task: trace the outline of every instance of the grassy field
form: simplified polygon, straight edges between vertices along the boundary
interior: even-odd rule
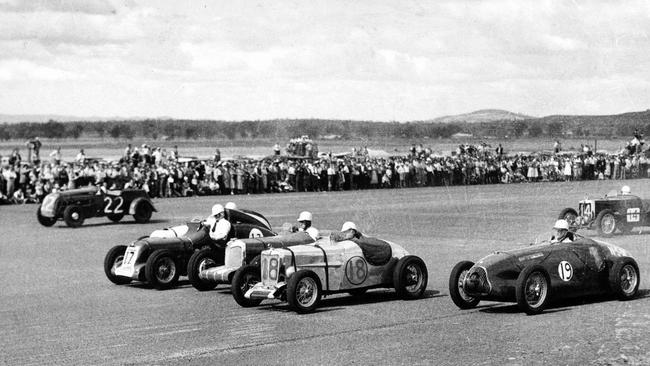
[[[42,139],[41,157],[47,157],[51,151],[60,146],[64,160],[72,160],[76,156],[80,149],[84,149],[87,157],[101,157],[111,160],[119,158],[128,144],[138,147],[145,143],[151,146],[159,146],[169,151],[177,146],[181,156],[196,156],[200,158],[212,157],[216,148],[220,149],[223,158],[227,158],[235,156],[248,156],[257,157],[273,154],[272,146],[277,142],[284,149],[288,141],[279,141],[268,139],[240,140],[190,140],[156,141],[138,139],[130,140],[97,139],[61,140],[50,140]],[[494,149],[500,142],[507,153],[546,151],[552,151],[554,140],[546,138],[540,139],[521,139],[495,140],[465,139],[461,140],[447,139],[436,140],[432,139],[425,139],[417,141],[404,139],[340,140],[315,140],[321,152],[331,151],[334,153],[351,151],[352,147],[360,148],[366,145],[370,151],[392,154],[407,154],[410,147],[414,144],[420,144],[442,154],[448,154],[460,144],[466,143],[475,144],[485,141]],[[582,144],[587,144],[600,150],[615,152],[625,146],[625,141],[618,140],[571,139],[561,141],[564,150],[579,150]],[[2,141],[0,145],[0,155],[9,155],[14,148],[19,148],[24,159],[27,155],[27,148],[23,141]]]

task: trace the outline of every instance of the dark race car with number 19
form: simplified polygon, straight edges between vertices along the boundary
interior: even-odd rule
[[[449,279],[450,297],[460,309],[469,309],[475,307],[482,300],[506,302],[516,302],[521,310],[530,315],[541,313],[553,299],[572,298],[596,295],[613,294],[622,300],[631,299],[637,294],[640,281],[639,269],[637,263],[626,250],[614,245],[573,234],[575,240],[554,243],[550,242],[491,254],[481,259],[475,264],[469,261],[461,261],[452,269]]]
[[[602,198],[598,198],[594,199],[586,198],[579,202],[577,211],[572,208],[566,208],[561,211],[558,217],[560,219],[565,219],[575,229],[595,227],[599,235],[606,236],[611,236],[618,230],[624,234],[630,233],[634,227],[650,226],[650,200],[644,200],[635,195],[629,194],[629,187],[625,186],[622,190],[624,192],[611,191]]]
[[[92,186],[85,188],[68,190],[48,194],[43,200],[37,211],[37,218],[39,223],[47,227],[54,225],[60,218],[70,227],[81,227],[87,218],[107,216],[112,222],[118,222],[126,215],[132,215],[136,222],[145,223],[149,221],[152,215],[156,210],[150,198],[144,190],[130,189],[104,192],[97,187]]]

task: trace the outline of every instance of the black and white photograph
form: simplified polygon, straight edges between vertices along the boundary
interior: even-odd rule
[[[214,1],[128,0],[0,0],[0,297],[0,365],[599,365],[650,365],[650,54],[650,3],[644,1],[416,0]]]

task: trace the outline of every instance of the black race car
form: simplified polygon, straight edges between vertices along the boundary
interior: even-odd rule
[[[569,207],[562,210],[557,218],[564,219],[575,229],[595,227],[599,235],[606,236],[612,236],[618,229],[622,234],[627,234],[631,232],[633,228],[643,226],[650,226],[650,201],[641,199],[637,196],[629,194],[622,194],[613,190],[601,198],[592,199],[586,198],[580,201],[577,210]]]
[[[58,219],[63,219],[69,227],[80,227],[86,218],[105,216],[114,222],[118,222],[126,215],[132,215],[136,222],[145,223],[149,221],[155,208],[151,200],[144,190],[129,189],[105,192],[96,187],[92,186],[85,188],[69,190],[47,194],[37,211],[37,218],[39,223],[48,227],[54,225]]]
[[[142,237],[128,245],[117,245],[110,249],[105,257],[104,266],[105,274],[110,281],[116,284],[127,284],[134,280],[146,282],[158,289],[167,289],[175,286],[180,276],[188,275],[188,263],[195,252],[205,253],[202,259],[204,263],[219,265],[224,264],[224,253],[227,242],[233,238],[250,238],[277,235],[271,229],[270,224],[262,214],[246,210],[225,209],[225,217],[231,224],[231,230],[226,240],[214,241],[209,235],[209,227],[202,220],[194,220],[186,224],[154,231],[151,235]]]

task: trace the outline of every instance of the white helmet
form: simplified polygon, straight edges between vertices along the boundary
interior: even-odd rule
[[[629,186],[626,185],[621,188],[621,193],[625,195],[631,193],[631,190]]]
[[[356,231],[358,231],[356,224],[352,222],[349,221],[344,223],[341,229],[342,232],[345,231],[352,229]]]
[[[563,219],[560,219],[556,221],[554,227],[553,225],[553,229],[560,229],[569,230],[569,225],[568,221]]]
[[[304,212],[301,212],[297,220],[298,222],[305,221],[312,221],[312,215],[311,213],[307,211],[302,211]]]
[[[226,202],[225,208],[228,209],[232,209],[236,210],[237,208],[236,204],[233,202],[228,202],[227,204]]]
[[[220,204],[215,204],[212,208],[212,214],[213,216],[224,212],[224,207]]]

